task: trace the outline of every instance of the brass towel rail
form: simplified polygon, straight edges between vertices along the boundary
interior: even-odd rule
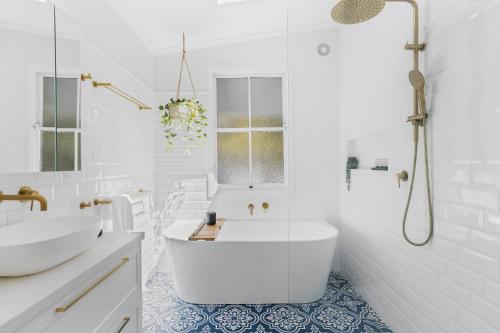
[[[137,105],[140,110],[151,110],[151,107],[136,98],[133,97],[127,93],[113,85],[113,84],[108,82],[104,82],[92,81],[92,85],[96,88],[101,87],[105,88],[125,99],[136,105]],[[81,81],[84,81],[92,79],[92,78],[91,74],[82,74],[81,77]]]

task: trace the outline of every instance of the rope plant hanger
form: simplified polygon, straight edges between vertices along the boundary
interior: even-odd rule
[[[171,98],[168,104],[159,106],[159,110],[163,112],[161,119],[164,130],[167,146],[169,150],[173,147],[175,138],[181,136],[183,141],[187,142],[187,147],[186,152],[190,152],[194,148],[202,145],[207,137],[206,128],[208,125],[206,114],[206,108],[199,102],[187,60],[186,43],[186,38],[184,32],[182,38],[183,43],[182,56],[177,87],[176,95],[175,99]],[[184,66],[188,75],[193,93],[193,98],[182,98],[180,95]]]

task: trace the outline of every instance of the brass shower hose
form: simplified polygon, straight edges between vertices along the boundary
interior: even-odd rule
[[[427,238],[422,242],[418,243],[411,240],[407,234],[406,229],[407,219],[410,205],[414,188],[416,170],[417,168],[418,146],[418,136],[414,141],[414,148],[413,169],[411,179],[411,183],[407,202],[404,215],[403,224],[403,234],[406,241],[412,245],[419,247],[424,246],[429,243],[433,236],[434,228],[434,218],[433,209],[430,186],[430,178],[428,150],[428,144],[427,121],[424,116],[422,125],[423,129],[424,144],[425,164],[426,181],[427,189],[427,199],[429,211],[429,233]]]

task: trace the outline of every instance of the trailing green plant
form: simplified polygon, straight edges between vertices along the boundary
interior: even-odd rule
[[[181,137],[182,140],[187,142],[187,152],[194,148],[203,144],[207,137],[206,129],[208,125],[208,120],[206,115],[207,111],[205,107],[196,99],[189,99],[181,98],[175,99],[171,98],[169,103],[165,105],[160,105],[159,108],[163,113],[161,117],[161,123],[164,128],[164,133],[167,145],[167,149],[171,149],[176,138]]]

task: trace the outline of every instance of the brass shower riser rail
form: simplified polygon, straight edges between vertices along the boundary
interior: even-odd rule
[[[92,81],[92,85],[96,88],[101,87],[105,88],[114,93],[134,104],[137,105],[140,110],[151,110],[151,107],[139,100],[133,97],[127,93],[113,85],[113,84],[108,82],[104,82]],[[85,81],[93,78],[90,74],[82,74],[81,77],[81,81]]]

